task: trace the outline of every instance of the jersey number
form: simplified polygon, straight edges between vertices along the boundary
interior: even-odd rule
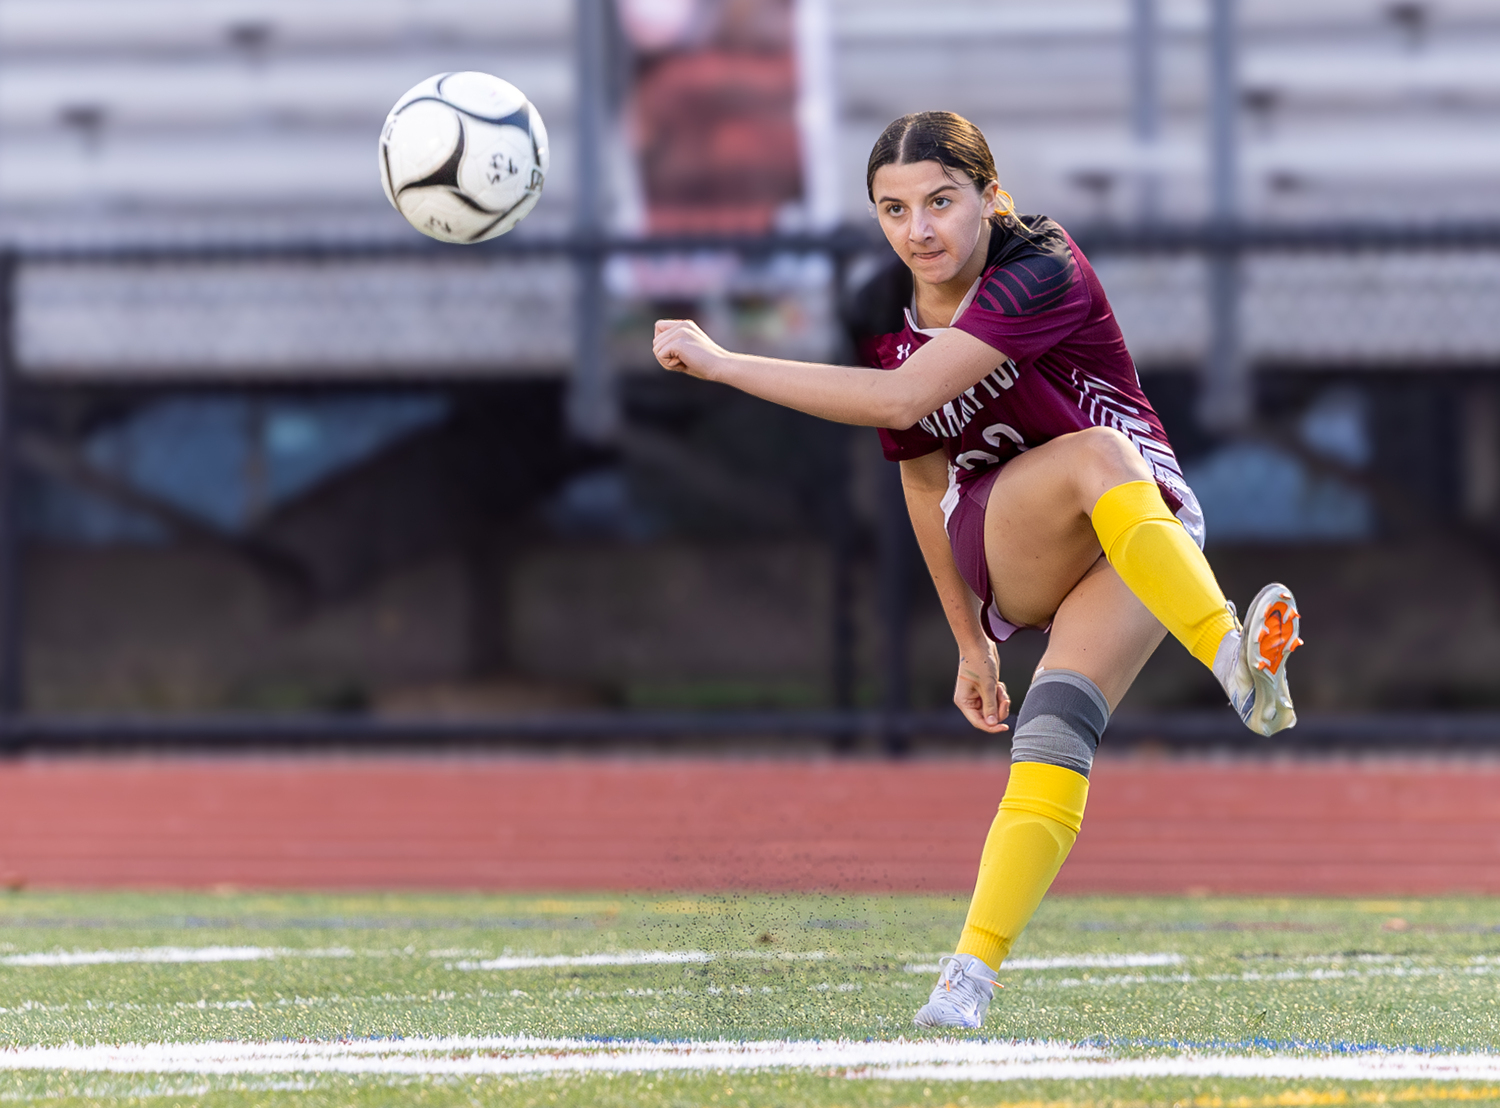
[[[1024,442],[1023,437],[1013,428],[1003,423],[997,423],[986,427],[982,433],[983,441],[992,446],[1013,445],[1017,453],[1026,451],[1028,447]],[[955,463],[967,470],[971,470],[978,464],[997,464],[1001,459],[996,455],[984,450],[969,450],[955,457]]]
[[[983,440],[991,446],[999,447],[1003,445],[1002,438],[1007,439],[1014,445],[1018,452],[1025,452],[1029,447],[1025,444],[1023,436],[1009,425],[1002,423],[997,423],[986,427],[982,433]]]

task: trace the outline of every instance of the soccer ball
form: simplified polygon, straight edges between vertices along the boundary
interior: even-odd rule
[[[475,243],[507,233],[533,208],[540,196],[550,161],[547,134],[539,113],[519,89],[498,77],[478,72],[454,72],[429,77],[402,96],[386,118],[379,145],[380,177],[389,201],[419,232],[449,243]]]

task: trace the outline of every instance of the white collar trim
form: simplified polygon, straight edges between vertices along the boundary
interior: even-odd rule
[[[921,328],[916,323],[916,301],[914,288],[910,305],[904,309],[906,322],[910,330],[915,333],[933,337],[952,327],[952,323],[947,327]],[[953,321],[957,321],[971,305],[975,298],[984,276],[983,271],[971,285],[953,316]]]

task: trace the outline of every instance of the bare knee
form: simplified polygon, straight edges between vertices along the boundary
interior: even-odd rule
[[[1154,479],[1148,464],[1130,439],[1114,428],[1092,427],[1071,434],[1066,437],[1073,441],[1070,445],[1077,455],[1078,463],[1075,470],[1084,499],[1088,508],[1107,490],[1125,482]]]

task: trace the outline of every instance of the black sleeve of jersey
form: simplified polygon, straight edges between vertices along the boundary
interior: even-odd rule
[[[1008,316],[1024,316],[1042,312],[1059,305],[1067,295],[1075,276],[1076,263],[1062,229],[1049,218],[1038,216],[1016,217],[1006,234],[993,234],[986,266],[998,266],[979,291],[976,300],[984,309]]]
[[[856,350],[862,343],[876,337],[900,331],[905,324],[904,311],[911,301],[912,279],[910,270],[897,258],[893,259],[843,301],[841,312],[844,326]]]

